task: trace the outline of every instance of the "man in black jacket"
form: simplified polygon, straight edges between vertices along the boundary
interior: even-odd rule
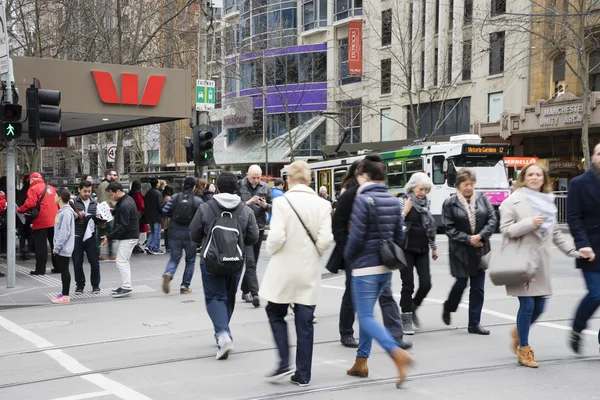
[[[162,194],[158,188],[159,182],[157,178],[151,178],[150,183],[151,189],[147,191],[144,197],[145,209],[144,214],[147,222],[150,228],[150,232],[146,246],[146,252],[149,254],[154,254],[158,255],[165,254],[161,249],[160,238],[161,240],[161,223],[163,218],[162,211],[164,203]]]
[[[272,212],[272,194],[271,187],[267,184],[261,181],[262,171],[258,165],[253,165],[249,167],[246,178],[238,181],[237,190],[236,194],[251,208],[254,213],[259,230],[259,236],[258,240],[251,250],[247,252],[246,263],[246,271],[242,280],[241,291],[242,289],[242,300],[248,302],[252,302],[255,307],[259,307],[260,303],[258,295],[259,286],[256,274],[256,268],[260,253],[261,246],[263,239],[265,226],[268,220],[267,214]]]
[[[133,199],[124,192],[121,184],[115,182],[111,182],[106,189],[112,201],[116,202],[114,213],[113,230],[102,238],[102,245],[106,245],[111,240],[119,240],[117,253],[116,264],[121,276],[121,286],[113,291],[112,296],[116,298],[123,297],[130,295],[132,291],[131,280],[131,270],[129,260],[133,250],[139,239],[139,224],[137,207]]]
[[[97,225],[103,225],[102,220],[96,218],[97,202],[91,198],[92,188],[92,183],[88,181],[81,181],[78,188],[79,196],[73,201],[78,214],[75,225],[75,245],[72,257],[74,269],[76,286],[75,295],[83,294],[86,279],[83,269],[84,251],[87,256],[88,262],[90,263],[91,275],[92,293],[96,294],[100,292],[100,277],[99,254],[96,239],[96,229]]]

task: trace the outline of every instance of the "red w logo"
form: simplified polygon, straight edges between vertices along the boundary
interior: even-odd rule
[[[146,83],[141,101],[139,101],[138,90],[138,74],[121,74],[121,100],[119,97],[114,82],[110,73],[99,71],[92,71],[95,82],[100,98],[103,103],[147,106],[156,106],[159,102],[166,77],[164,76],[149,76]]]

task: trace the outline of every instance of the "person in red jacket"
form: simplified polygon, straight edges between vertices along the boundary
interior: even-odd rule
[[[31,213],[36,207],[39,201],[40,203],[38,216],[33,220],[32,227],[35,249],[36,267],[34,271],[30,271],[30,275],[44,275],[46,271],[46,266],[48,255],[47,242],[53,250],[54,229],[54,225],[59,206],[53,201],[56,194],[56,189],[52,186],[46,184],[39,173],[35,172],[29,175],[31,184],[25,202],[17,210],[18,213]],[[58,272],[55,256],[53,254],[52,259],[53,268],[52,273]]]

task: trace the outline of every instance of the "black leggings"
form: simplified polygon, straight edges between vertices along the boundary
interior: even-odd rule
[[[69,296],[69,292],[71,281],[71,276],[69,268],[70,257],[64,257],[56,254],[56,260],[57,268],[61,274],[62,288],[62,296]]]

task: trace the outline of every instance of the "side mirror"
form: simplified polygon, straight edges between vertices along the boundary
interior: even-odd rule
[[[448,170],[448,162],[449,161],[445,160],[444,159],[442,167],[443,171],[443,172],[447,172]]]

